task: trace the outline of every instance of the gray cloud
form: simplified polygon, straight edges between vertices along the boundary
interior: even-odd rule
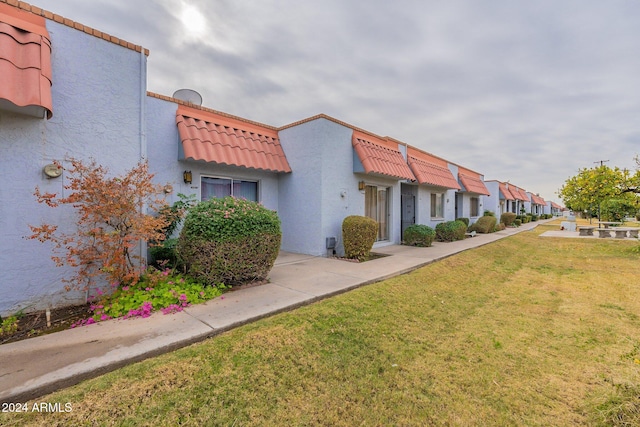
[[[282,0],[248,1],[102,0],[90,2],[79,0],[33,0],[34,4],[150,49],[148,89],[168,95],[185,86],[200,91],[206,106],[277,126],[322,112],[381,135],[388,135],[485,174],[486,179],[508,180],[550,200],[567,177],[603,158],[620,167],[633,167],[633,156],[640,151],[640,56],[640,3],[633,0],[600,1],[592,0],[535,1],[492,0],[483,3],[471,0],[425,1],[403,0],[393,2],[328,0],[321,2]],[[194,5],[206,16],[206,33],[192,34],[179,20],[182,5]]]

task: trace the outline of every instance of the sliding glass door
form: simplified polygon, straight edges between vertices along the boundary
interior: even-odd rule
[[[377,241],[389,240],[389,232],[388,227],[389,223],[388,219],[389,213],[389,203],[388,199],[389,191],[389,187],[382,187],[367,185],[365,188],[365,216],[372,218],[378,223],[378,228]]]

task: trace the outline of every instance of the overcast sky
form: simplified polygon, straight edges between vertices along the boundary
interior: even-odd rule
[[[555,193],[567,178],[601,160],[610,160],[606,165],[634,169],[633,157],[640,153],[640,1],[636,0],[386,0],[30,0],[35,5],[149,49],[148,90],[170,96],[179,88],[191,88],[202,94],[204,106],[278,127],[322,112],[383,137],[387,135],[484,174],[486,180],[508,181],[549,200],[560,201]]]

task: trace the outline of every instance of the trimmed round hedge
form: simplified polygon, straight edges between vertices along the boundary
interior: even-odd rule
[[[181,262],[185,267],[188,274],[211,285],[222,283],[232,286],[266,279],[274,264],[279,251],[281,240],[280,220],[275,212],[267,209],[258,203],[230,197],[212,199],[200,203],[190,209],[185,221],[178,240],[176,251]]]
[[[475,223],[470,226],[469,231],[475,231],[479,233],[483,233],[485,234],[494,232],[497,222],[496,217],[492,216],[483,216],[478,219]]]
[[[435,228],[436,238],[438,241],[445,242],[450,242],[464,239],[467,228],[466,224],[464,222],[455,220],[457,221],[448,221],[437,224]]]
[[[346,258],[355,259],[363,261],[368,257],[371,250],[376,239],[378,227],[378,223],[371,218],[364,216],[352,215],[345,218],[342,224],[342,232],[344,249]]]
[[[407,227],[404,232],[403,237],[404,242],[406,245],[422,247],[428,247],[432,246],[432,243],[435,238],[436,234],[435,230],[427,225],[419,224],[414,224]]]
[[[512,226],[516,218],[516,214],[511,212],[506,212],[501,215],[500,220],[501,223],[505,224],[505,226]]]

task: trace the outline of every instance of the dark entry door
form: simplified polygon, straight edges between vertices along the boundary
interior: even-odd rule
[[[415,224],[415,196],[410,194],[402,194],[401,197],[402,212],[401,219],[401,231],[403,236],[406,228],[411,225]]]

